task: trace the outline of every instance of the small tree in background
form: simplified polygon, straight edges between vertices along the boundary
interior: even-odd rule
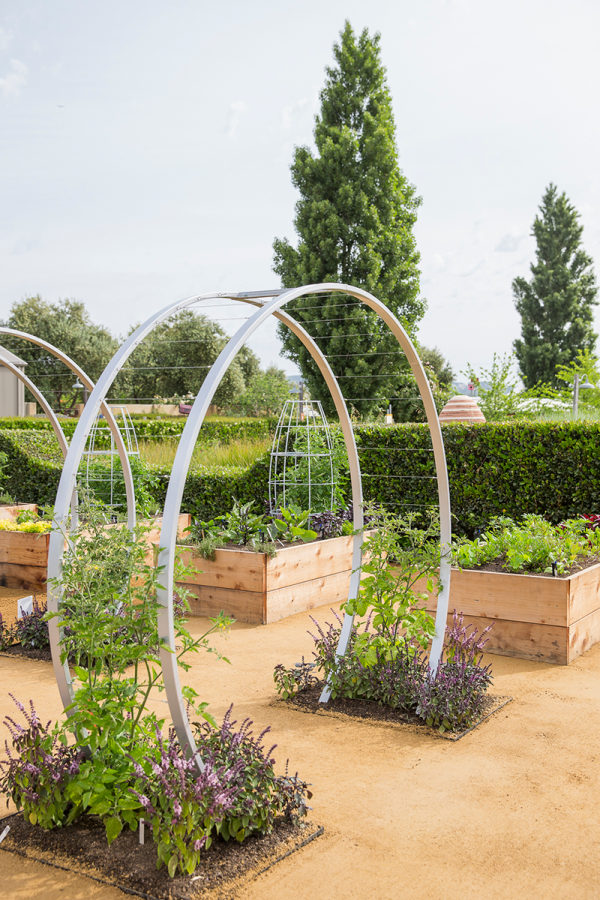
[[[593,306],[597,304],[597,287],[591,257],[582,249],[581,240],[583,228],[578,222],[580,215],[568,201],[564,193],[559,196],[555,185],[551,183],[545,192],[540,210],[541,215],[534,218],[533,231],[537,244],[536,252],[537,262],[531,265],[532,279],[516,278],[513,282],[514,303],[522,319],[521,331],[522,337],[513,343],[521,374],[526,388],[533,388],[541,382],[557,387],[556,366],[567,365],[573,361],[578,350],[593,350],[597,336],[593,329]]]
[[[147,403],[156,397],[171,398],[197,394],[212,365],[227,342],[228,336],[220,325],[210,320],[204,315],[188,309],[181,311],[156,327],[133,353],[115,383],[115,393]],[[247,386],[247,379],[252,379],[259,370],[259,362],[252,350],[244,346],[229,367],[214,396],[214,403],[220,406],[227,406],[243,393]]]
[[[279,414],[286,400],[290,398],[290,383],[284,371],[271,364],[265,372],[260,371],[252,378],[245,391],[232,405],[232,412],[248,416],[258,416],[263,415],[274,416]]]
[[[98,379],[118,347],[118,342],[105,327],[93,323],[83,302],[71,299],[60,300],[56,303],[50,303],[38,295],[13,303],[9,316],[4,325],[40,338],[57,347],[73,359],[93,381]],[[29,342],[3,336],[0,341],[28,363],[26,373],[45,395],[52,398],[55,409],[66,410],[82,398],[73,388],[75,377],[62,362]]]
[[[394,120],[385,69],[380,59],[379,34],[370,36],[366,28],[358,39],[347,21],[339,44],[334,45],[335,67],[329,68],[314,132],[317,154],[306,147],[297,147],[291,168],[293,184],[300,192],[294,225],[300,239],[296,249],[286,239],[274,241],[274,269],[286,287],[323,282],[342,282],[365,288],[387,305],[412,334],[427,305],[419,295],[419,258],[413,231],[420,199],[399,168]],[[397,343],[375,313],[348,296],[336,294],[298,299],[286,307],[308,330],[331,361],[332,370],[340,377],[344,394],[363,416],[386,407],[392,397],[416,393]],[[278,327],[285,355],[299,366],[312,397],[322,400],[327,414],[335,414],[334,405],[317,366],[300,341],[283,324]]]

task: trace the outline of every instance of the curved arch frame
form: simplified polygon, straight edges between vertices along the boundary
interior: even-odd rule
[[[124,475],[128,515],[128,527],[133,530],[136,520],[135,489],[129,459],[121,433],[109,407],[104,400],[98,405],[106,419],[115,441]],[[66,700],[67,695],[72,698],[70,673],[67,660],[63,665],[60,658],[60,640],[61,636],[58,619],[54,617],[48,623],[50,644],[54,671],[64,706],[68,706],[72,699]],[[95,390],[94,384],[84,371],[67,355],[53,345],[33,335],[6,327],[0,327],[0,333],[19,338],[41,347],[65,364],[81,381],[90,393]],[[60,523],[57,529],[53,528],[50,538],[50,545],[62,539],[63,548],[68,512],[72,509],[71,527],[75,527],[77,520],[76,482],[74,478],[67,504],[58,520],[58,491],[55,507],[55,520]],[[24,383],[34,395],[50,420],[62,450],[65,463],[70,449],[57,417],[44,397],[30,379],[25,376]],[[47,606],[49,611],[57,612],[60,597],[55,586],[49,583],[47,594]],[[52,577],[50,573],[50,548],[49,548],[48,571],[48,580]]]
[[[363,517],[360,466],[352,426],[342,393],[325,357],[301,325],[280,309],[290,301],[306,294],[337,292],[353,296],[375,311],[395,335],[409,362],[423,401],[432,439],[437,478],[440,509],[441,553],[440,579],[442,587],[436,614],[436,631],[430,655],[430,669],[434,673],[441,657],[446,623],[450,582],[450,565],[447,552],[451,537],[450,499],[444,447],[438,418],[429,383],[414,347],[399,321],[376,297],[361,289],[338,283],[323,283],[288,290],[250,293],[219,292],[200,295],[167,306],[140,326],[116,353],[99,380],[78,425],[65,464],[57,496],[57,515],[66,516],[69,489],[73,486],[77,470],[94,414],[116,376],[133,351],[152,330],[168,317],[194,303],[207,299],[236,299],[260,307],[232,337],[211,368],[197,396],[180,439],[167,492],[160,539],[159,565],[164,566],[160,581],[164,595],[158,619],[158,629],[161,642],[161,660],[170,712],[181,744],[193,755],[199,768],[203,767],[191,730],[182,696],[176,657],[173,612],[174,561],[179,509],[194,447],[212,398],[230,364],[250,336],[272,314],[289,327],[304,344],[317,364],[330,390],[339,416],[348,454],[353,501],[355,530],[349,598],[356,597],[360,582]],[[50,543],[48,575],[58,578],[63,552],[58,533],[53,532]],[[354,618],[346,613],[337,650],[338,655],[345,655]],[[57,679],[64,706],[72,702],[70,684],[62,683]],[[322,703],[329,698],[327,686],[321,697]]]

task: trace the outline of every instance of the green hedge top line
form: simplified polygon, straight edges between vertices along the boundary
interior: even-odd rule
[[[505,514],[517,518],[526,513],[539,513],[554,523],[585,513],[600,513],[600,423],[567,422],[563,423],[496,423],[469,426],[456,423],[442,426],[449,476],[455,533],[466,534],[484,526],[492,516]],[[387,427],[359,426],[354,430],[363,474],[364,498],[382,503],[399,513],[437,503],[437,487],[430,434],[427,425],[411,424]],[[9,456],[5,489],[26,502],[53,503],[60,474],[60,452],[53,436],[29,431],[0,430],[0,449]],[[182,509],[208,519],[231,508],[233,496],[241,501],[254,500],[262,507],[268,496],[268,462],[264,457],[249,468],[195,467],[188,476]],[[164,500],[170,469],[152,465],[151,471],[158,476],[157,500]]]
[[[202,443],[217,443],[226,444],[239,439],[260,439],[268,437],[274,433],[277,420],[272,418],[232,421],[206,420],[201,429],[199,439]],[[170,417],[166,418],[132,419],[138,440],[158,440],[180,436],[188,418]],[[0,429],[13,429],[21,431],[53,432],[52,425],[47,418],[37,417],[15,418],[0,418]],[[77,419],[61,419],[60,423],[67,440],[71,438],[77,425]],[[98,444],[102,450],[104,443],[109,443],[108,439]]]

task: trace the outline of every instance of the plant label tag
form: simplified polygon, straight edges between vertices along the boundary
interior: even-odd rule
[[[21,619],[25,616],[32,614],[33,610],[33,597],[34,596],[31,595],[18,599],[18,618]]]
[[[143,817],[141,820],[140,818],[139,829],[139,844],[142,845],[144,844],[144,840],[145,834],[144,836],[145,823]]]
[[[0,834],[0,845],[4,839],[8,834],[10,830],[10,826],[7,825],[4,829]]]

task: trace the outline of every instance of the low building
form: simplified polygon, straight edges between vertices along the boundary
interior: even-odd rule
[[[21,359],[10,351],[0,346],[0,417],[24,416],[26,412],[24,388],[24,384],[18,379],[16,375],[2,364],[3,359],[17,367],[24,373],[27,362]]]

